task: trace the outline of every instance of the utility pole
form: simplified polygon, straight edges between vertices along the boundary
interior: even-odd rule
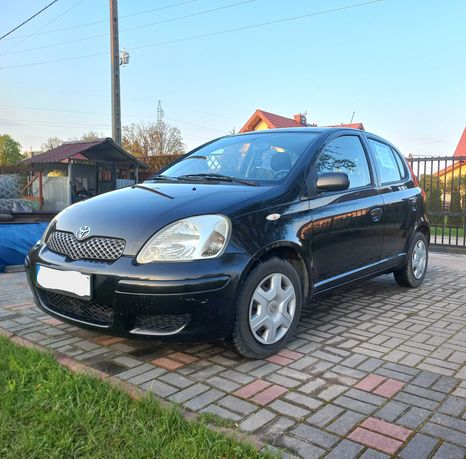
[[[121,143],[121,114],[120,91],[120,67],[119,44],[118,21],[118,13],[117,0],[110,0],[110,28],[111,62],[112,84],[111,82],[112,92],[112,138],[119,146]]]

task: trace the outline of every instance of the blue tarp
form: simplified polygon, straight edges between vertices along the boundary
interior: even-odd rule
[[[47,222],[36,223],[0,224],[0,272],[4,271],[5,266],[22,265],[26,255],[31,247],[38,241],[45,230],[48,224]]]

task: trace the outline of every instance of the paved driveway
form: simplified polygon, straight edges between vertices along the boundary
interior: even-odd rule
[[[466,256],[432,254],[426,283],[421,289],[411,290],[399,288],[391,276],[384,276],[321,298],[305,311],[296,337],[284,351],[265,360],[249,361],[220,345],[172,346],[114,338],[78,329],[43,314],[32,304],[23,273],[0,275],[0,328],[52,349],[106,373],[182,405],[190,411],[214,413],[237,423],[239,428],[294,456],[348,458],[380,458],[394,455],[404,458],[464,458],[466,451]]]

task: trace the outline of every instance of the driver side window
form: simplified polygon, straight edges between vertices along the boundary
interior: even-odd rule
[[[352,135],[347,135],[336,138],[325,145],[318,158],[315,164],[315,168],[318,176],[324,173],[335,172],[343,172],[347,174],[350,182],[349,189],[363,187],[371,184],[371,176],[365,152],[358,136]]]

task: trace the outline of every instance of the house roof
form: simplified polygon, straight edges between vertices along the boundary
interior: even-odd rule
[[[330,127],[341,127],[350,128],[354,129],[365,130],[363,123],[350,123],[346,124],[342,123],[340,124],[327,126]]]
[[[466,157],[466,126],[461,137],[457,146],[454,153],[454,157]]]
[[[291,118],[284,117],[280,115],[274,114],[263,110],[257,109],[245,124],[240,130],[239,132],[246,132],[254,129],[254,128],[260,121],[264,121],[269,129],[278,128],[299,127],[303,125]]]
[[[119,161],[129,161],[135,163],[142,168],[147,168],[147,166],[118,145],[110,138],[102,138],[89,141],[66,142],[59,146],[41,154],[33,156],[23,161],[24,163],[29,164],[54,163],[67,162],[71,159],[86,160]]]
[[[280,128],[301,127],[312,126],[306,123],[302,124],[295,119],[285,117],[259,109],[257,109],[240,130],[239,132],[246,132],[254,130],[258,123],[262,121],[266,124],[268,129]],[[343,124],[328,126],[329,127],[343,127],[364,130],[364,127],[362,123],[357,123]]]

